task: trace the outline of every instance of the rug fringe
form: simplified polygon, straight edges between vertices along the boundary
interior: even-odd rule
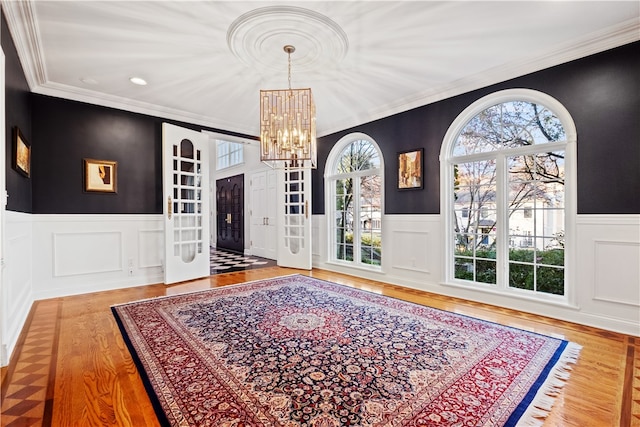
[[[572,365],[577,362],[582,346],[575,343],[569,342],[554,368],[550,372],[548,377],[538,391],[530,405],[518,422],[519,426],[541,427],[550,413],[555,402],[559,394],[569,378],[572,369]]]

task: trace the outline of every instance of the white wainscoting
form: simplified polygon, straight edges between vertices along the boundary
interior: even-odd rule
[[[313,219],[314,236],[320,238],[313,259],[315,267],[432,292],[501,306],[633,335],[640,336],[640,215],[579,215],[576,221],[576,271],[573,275],[574,305],[556,305],[502,294],[488,293],[472,288],[442,284],[442,228],[440,215],[385,215],[383,221],[383,267],[380,273],[328,261],[327,223],[324,215],[315,215]]]
[[[440,247],[440,215],[384,215],[382,226],[384,234],[382,245],[382,270],[378,272],[363,268],[354,268],[339,262],[332,262],[328,260],[328,249],[329,245],[325,215],[313,215],[313,222],[314,238],[319,237],[318,247],[319,253],[314,252],[313,262],[315,267],[385,282],[431,291],[439,282],[441,266]]]
[[[33,240],[32,229],[32,218],[30,214],[10,211],[5,211],[5,276],[2,288],[1,307],[2,325],[4,329],[2,334],[3,342],[3,359],[0,363],[2,366],[6,365],[14,349],[22,329],[30,311],[33,302],[32,251]]]
[[[578,268],[576,274],[577,286],[580,291],[578,295],[578,303],[584,312],[600,320],[612,322],[629,322],[629,334],[640,335],[640,215],[580,215],[577,221],[577,246]]]
[[[89,231],[85,232],[56,232],[52,233],[53,241],[53,277],[61,277],[88,274],[118,272],[123,270],[123,256],[124,252],[122,231]]]
[[[163,282],[162,260],[164,253],[163,233],[164,227],[161,215],[32,215],[33,227],[33,296],[35,300],[157,283]]]

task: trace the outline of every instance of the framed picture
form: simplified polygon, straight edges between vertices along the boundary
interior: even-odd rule
[[[398,189],[404,190],[407,189],[423,189],[423,148],[414,150],[406,151],[398,153]]]
[[[14,127],[13,132],[13,153],[12,164],[14,169],[18,172],[27,177],[30,177],[31,155],[31,148],[18,127]]]
[[[83,159],[84,165],[84,191],[88,192],[117,193],[117,162],[115,161],[88,159]]]

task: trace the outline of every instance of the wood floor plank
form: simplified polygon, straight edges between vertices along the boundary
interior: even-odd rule
[[[170,286],[160,284],[81,295],[37,302],[38,308],[33,310],[22,341],[8,368],[2,370],[3,397],[0,425],[73,426],[95,425],[124,426],[155,426],[159,424],[138,372],[110,310],[112,305],[143,299],[195,291],[289,274],[299,273],[421,304],[568,340],[584,346],[580,357],[544,426],[624,426],[640,426],[640,340],[621,334],[479,303],[424,292],[323,270],[301,271],[277,267],[228,273]],[[39,350],[39,342],[54,342],[50,366],[36,367],[31,349]],[[38,324],[56,321],[54,336],[39,336]],[[48,419],[40,408],[47,396],[50,412]],[[27,396],[22,399],[11,399],[12,406],[5,402],[6,395]],[[43,384],[42,393],[35,393],[32,388],[37,381]]]

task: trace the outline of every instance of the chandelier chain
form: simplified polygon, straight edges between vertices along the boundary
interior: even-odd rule
[[[289,90],[291,91],[291,53],[289,50],[288,55],[288,78]]]

